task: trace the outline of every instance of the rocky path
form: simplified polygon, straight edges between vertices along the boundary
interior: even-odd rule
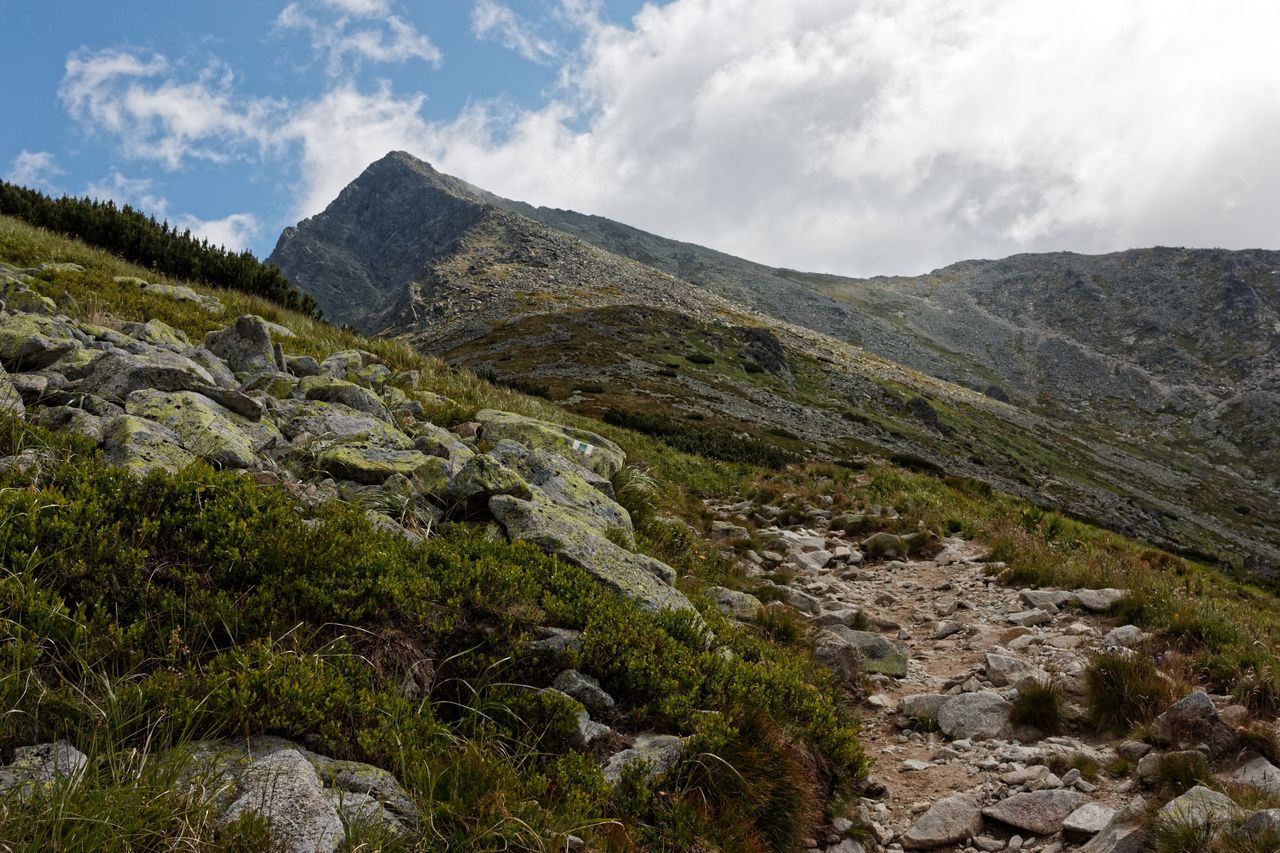
[[[1102,853],[1139,849],[1149,830],[1152,791],[1144,789],[1163,750],[1200,748],[1211,758],[1225,787],[1250,779],[1280,798],[1280,772],[1258,757],[1249,765],[1247,750],[1213,749],[1212,743],[1238,743],[1237,729],[1248,713],[1227,698],[1194,693],[1161,715],[1172,735],[1155,744],[1090,735],[1054,736],[1010,721],[1012,703],[1024,686],[1054,683],[1062,689],[1068,718],[1084,718],[1084,673],[1097,654],[1138,654],[1148,636],[1105,615],[1123,590],[1017,590],[995,582],[980,544],[957,539],[934,541],[882,534],[851,542],[818,511],[807,526],[762,526],[755,534],[771,547],[747,553],[743,566],[761,598],[774,599],[807,615],[815,634],[815,657],[848,679],[862,700],[863,744],[874,765],[862,799],[843,817],[836,815],[817,845],[835,853],[929,849],[952,851],[1039,850]],[[1158,813],[1217,820],[1235,832],[1250,815],[1214,790],[1195,788]],[[720,518],[712,533],[727,539],[746,531],[733,525],[771,512],[745,504],[711,506]],[[1122,755],[1136,772],[1109,773]],[[1068,725],[1072,731],[1089,732],[1086,725]],[[872,561],[862,551],[883,555]]]

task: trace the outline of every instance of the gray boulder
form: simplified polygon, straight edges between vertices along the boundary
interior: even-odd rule
[[[220,818],[220,823],[227,825],[250,813],[257,813],[268,822],[274,844],[280,849],[292,853],[333,853],[345,839],[343,824],[333,803],[326,797],[320,778],[312,764],[295,749],[284,749],[267,755],[251,763],[239,780],[242,791]]]
[[[1067,839],[1082,842],[1096,835],[1102,831],[1109,825],[1116,815],[1116,810],[1106,805],[1099,803],[1088,802],[1076,809],[1063,821],[1062,830]]]
[[[7,795],[16,795],[19,799],[28,797],[41,786],[80,772],[88,762],[87,757],[68,742],[60,740],[53,742],[18,748],[14,751],[14,760],[8,765],[0,768],[0,800]]]
[[[531,542],[549,553],[553,553],[584,569],[603,585],[634,601],[647,610],[675,609],[696,612],[686,597],[673,586],[674,573],[671,568],[647,556],[629,552],[605,538],[557,505],[538,495],[527,501],[510,495],[497,495],[489,500],[489,509],[512,541],[522,540]]]
[[[747,593],[721,586],[714,586],[707,589],[707,593],[717,608],[723,613],[734,618],[742,620],[749,620],[755,618],[763,609],[763,604],[759,599]]]
[[[0,366],[0,413],[14,414],[20,416],[25,415],[25,406],[23,400],[3,366]]]
[[[1080,849],[1080,853],[1137,853],[1146,849],[1147,823],[1145,818],[1146,802],[1141,796],[1132,800],[1113,817],[1104,828],[1100,831]]]
[[[177,434],[170,428],[142,418],[127,414],[114,417],[104,423],[102,429],[102,444],[105,460],[111,465],[123,468],[139,476],[143,476],[156,470],[162,470],[174,473],[195,461],[195,457],[181,447],[181,442]]]
[[[375,393],[368,389],[348,381],[320,376],[304,378],[300,380],[299,387],[306,399],[342,404],[357,411],[364,412],[384,420],[389,420],[389,415],[383,402]]]
[[[552,684],[555,688],[578,701],[592,714],[599,718],[604,718],[612,715],[616,702],[600,685],[597,680],[576,670],[565,670],[558,675]]]
[[[1029,684],[1041,683],[1048,680],[1048,674],[1042,669],[1022,660],[1011,656],[987,652],[985,659],[987,677],[994,686],[1001,687],[1010,686],[1019,687]]]
[[[1275,767],[1265,757],[1258,757],[1238,769],[1233,775],[1234,780],[1241,784],[1256,788],[1276,796],[1280,796],[1280,768]]]
[[[81,333],[63,318],[24,314],[0,315],[0,364],[9,371],[36,370],[50,366],[72,350],[81,348]]]
[[[1158,745],[1187,749],[1202,743],[1208,745],[1213,755],[1224,755],[1236,743],[1237,737],[1233,729],[1222,720],[1212,700],[1207,694],[1198,691],[1189,694],[1162,713],[1152,723],[1150,729],[1151,740]]]
[[[621,538],[625,547],[634,547],[634,533],[631,519],[627,511],[611,497],[612,490],[607,480],[558,454],[525,446],[509,440],[501,440],[489,456],[516,472],[533,488],[549,500],[570,511],[582,522],[599,530]]]
[[[242,315],[235,320],[232,325],[224,329],[210,332],[206,335],[204,343],[206,348],[224,360],[234,373],[257,373],[277,370],[269,327],[264,319],[255,315]]]
[[[1156,824],[1169,824],[1183,827],[1192,826],[1201,827],[1210,832],[1223,829],[1231,820],[1239,815],[1241,810],[1229,796],[1202,786],[1195,786],[1182,795],[1170,801],[1157,812],[1155,820]]]
[[[168,393],[147,389],[131,392],[126,402],[126,413],[159,423],[173,431],[184,449],[221,467],[239,469],[271,467],[261,452],[282,440],[280,433],[268,423],[251,421],[236,414],[200,394],[184,391]]]
[[[371,444],[399,450],[414,450],[415,444],[408,436],[384,420],[341,404],[312,400],[284,400],[275,407],[275,417],[282,433],[291,440],[305,434],[322,441],[337,441],[362,440]]]
[[[900,840],[903,847],[908,850],[926,850],[964,842],[980,833],[982,828],[982,815],[978,796],[971,792],[963,792],[940,800],[917,818]]]
[[[856,652],[862,671],[878,673],[895,677],[904,677],[907,673],[909,650],[905,644],[899,641],[890,639],[876,633],[851,629],[841,625],[833,625],[825,628],[818,633],[822,637],[831,636]]]
[[[942,705],[938,712],[939,727],[948,736],[957,739],[985,740],[999,737],[1008,728],[1011,704],[996,692],[963,693],[952,697]]]
[[[1280,836],[1280,809],[1275,808],[1255,811],[1243,822],[1237,831],[1237,835],[1243,839],[1251,839],[1259,836],[1275,838]]]
[[[1073,590],[1071,600],[1077,603],[1083,608],[1092,612],[1106,612],[1127,594],[1127,590],[1111,588],[1095,589],[1082,589]]]
[[[945,694],[914,694],[903,698],[899,706],[900,711],[909,716],[937,722],[939,712],[942,706],[953,697]]]
[[[539,420],[514,413],[485,409],[476,413],[474,420],[480,424],[479,435],[494,444],[503,439],[509,439],[526,446],[558,454],[605,478],[610,478],[625,465],[625,455],[620,447],[598,434]]]
[[[983,810],[985,816],[1018,829],[1037,835],[1051,835],[1061,830],[1067,817],[1090,801],[1083,793],[1065,789],[1054,789],[1015,794]]]
[[[615,785],[621,781],[623,774],[629,766],[641,763],[644,767],[643,778],[651,785],[668,772],[679,762],[684,750],[684,741],[679,737],[668,735],[642,734],[636,740],[632,747],[617,753],[610,757],[602,769],[603,776],[608,783]]]

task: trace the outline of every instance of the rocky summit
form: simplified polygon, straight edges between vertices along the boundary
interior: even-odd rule
[[[846,279],[768,268],[697,246],[666,240],[609,220],[509,201],[447,175],[400,151],[371,164],[325,211],[283,232],[270,258],[335,321],[391,337],[593,416],[659,409],[785,448],[840,458],[866,451],[910,457],[1187,554],[1266,577],[1280,565],[1280,503],[1272,425],[1279,399],[1274,359],[1280,348],[1280,254],[1154,249],[1091,257],[1063,253],[966,262],[917,278]]]

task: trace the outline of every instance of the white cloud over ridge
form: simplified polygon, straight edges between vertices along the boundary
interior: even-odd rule
[[[1064,0],[979,0],[961,5],[915,0],[682,0],[645,7],[627,26],[604,24],[594,0],[562,0],[560,14],[579,28],[583,42],[571,56],[559,55],[561,84],[543,105],[530,109],[473,105],[449,122],[425,120],[424,95],[337,79],[323,95],[302,103],[236,96],[233,75],[217,66],[193,72],[158,56],[111,50],[71,57],[60,95],[74,117],[115,137],[133,157],[155,159],[171,169],[191,160],[299,158],[298,215],[315,214],[368,163],[395,148],[404,148],[473,183],[510,197],[602,215],[776,265],[858,274],[920,272],[955,260],[1059,249],[1103,251],[1156,243],[1236,247],[1273,245],[1280,212],[1280,158],[1272,157],[1280,131],[1280,64],[1265,59],[1280,23],[1280,5],[1250,0],[1211,9],[1194,0],[1133,0],[1124,4],[1081,4]],[[344,17],[364,22],[392,14],[384,0],[324,0]],[[482,0],[474,7],[473,30],[502,40],[505,6]]]

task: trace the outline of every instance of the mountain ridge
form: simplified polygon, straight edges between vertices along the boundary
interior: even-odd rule
[[[814,446],[833,456],[870,450],[934,461],[946,469],[1174,548],[1233,554],[1233,560],[1264,572],[1280,562],[1272,468],[1279,456],[1258,433],[1280,396],[1268,372],[1270,332],[1260,329],[1249,344],[1263,354],[1249,395],[1233,410],[1228,379],[1241,353],[1231,336],[1205,323],[1206,377],[1164,366],[1158,333],[1176,326],[1178,306],[1164,312],[1148,337],[1131,341],[1104,323],[1098,327],[1081,307],[1108,286],[1170,287],[1141,278],[1144,263],[1166,275],[1196,273],[1188,294],[1219,292],[1200,284],[1227,268],[1242,270],[1244,288],[1222,279],[1245,315],[1273,311],[1259,271],[1280,253],[1155,249],[1096,256],[1061,253],[961,262],[922,277],[859,279],[777,270],[605,220],[506,200],[446,175],[400,151],[371,164],[324,212],[285,232],[271,258],[333,318],[413,345],[452,362],[540,389],[592,416],[612,408],[662,411],[799,450]],[[748,328],[762,329],[779,347],[791,379],[784,382],[746,354]],[[1121,326],[1141,316],[1141,292],[1115,320]]]

